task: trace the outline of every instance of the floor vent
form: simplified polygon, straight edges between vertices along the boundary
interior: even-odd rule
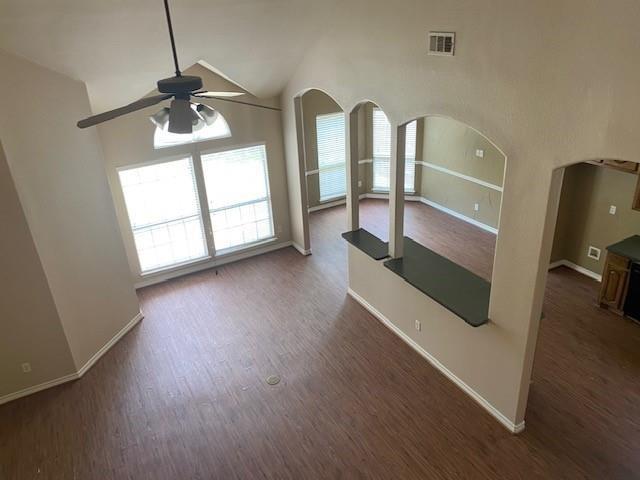
[[[455,33],[451,32],[429,32],[429,55],[449,56],[453,56],[455,51]]]

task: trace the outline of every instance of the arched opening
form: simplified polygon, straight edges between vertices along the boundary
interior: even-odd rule
[[[553,420],[555,429],[562,428],[562,444],[577,448],[598,449],[599,432],[606,430],[615,431],[618,441],[610,438],[608,448],[618,451],[627,449],[627,433],[640,413],[636,392],[640,391],[638,345],[640,334],[638,303],[640,299],[640,255],[640,179],[638,162],[599,159],[570,164],[555,170],[553,178],[545,241],[553,244],[549,271],[546,280],[542,319],[539,326],[526,414],[541,422]],[[572,428],[579,419],[580,429]]]
[[[347,164],[347,135],[345,114],[341,106],[328,94],[318,89],[309,89],[296,98],[298,109],[298,147],[303,159],[301,166],[303,171],[302,186],[304,206],[303,216],[307,218],[311,244],[315,244],[321,248],[333,245],[340,241],[340,235],[346,228]]]
[[[404,212],[404,235],[461,266],[487,281],[491,281],[502,200],[506,157],[498,147],[476,130],[463,123],[448,117],[427,115],[406,123],[405,193],[407,185],[406,179],[409,175],[414,179],[412,196],[405,195]]]

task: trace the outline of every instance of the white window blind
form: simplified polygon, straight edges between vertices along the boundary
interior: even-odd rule
[[[274,233],[266,162],[266,152],[264,144],[244,148],[207,154],[201,157],[215,246],[217,251],[249,244],[265,239],[273,237]]]
[[[381,191],[389,191],[390,185],[391,132],[391,126],[385,113],[380,108],[374,108],[373,113],[373,189]],[[406,131],[405,154],[405,175],[404,188],[406,192],[413,192],[415,188],[416,125],[416,120],[407,125]]]
[[[207,256],[207,251],[193,167],[191,157],[178,160],[119,171],[120,179],[142,273],[172,266]]]
[[[345,116],[343,112],[323,115],[317,115],[316,120],[316,128],[318,160],[320,200],[324,201],[344,196],[346,195],[346,155],[345,132]]]

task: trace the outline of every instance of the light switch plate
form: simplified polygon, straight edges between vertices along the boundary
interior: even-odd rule
[[[476,149],[476,154],[475,152],[476,157],[481,158],[485,157],[484,156],[484,150],[480,149]]]
[[[475,203],[474,206],[474,211],[477,211],[475,212],[479,211],[479,203]]]
[[[615,215],[616,214],[617,208],[615,205],[611,205],[609,211],[609,212],[611,215]]]

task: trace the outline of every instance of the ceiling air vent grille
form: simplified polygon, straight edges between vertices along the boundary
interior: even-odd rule
[[[455,33],[451,32],[429,32],[429,55],[452,56],[454,55],[455,47]]]

